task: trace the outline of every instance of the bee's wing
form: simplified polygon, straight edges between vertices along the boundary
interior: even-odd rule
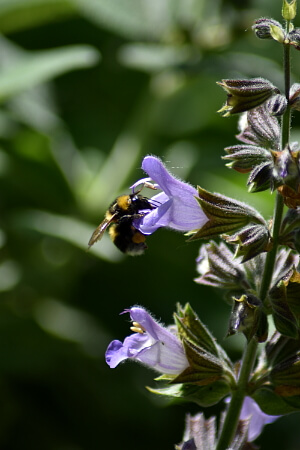
[[[115,217],[118,214],[114,214],[109,218],[105,218],[99,225],[95,230],[92,235],[88,243],[88,247],[90,248],[93,245],[99,240],[101,239],[105,231],[109,225],[113,222]]]

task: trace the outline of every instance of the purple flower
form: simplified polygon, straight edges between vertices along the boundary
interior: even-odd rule
[[[170,174],[160,159],[154,156],[146,156],[143,160],[142,165],[142,169],[148,174],[150,178],[162,192],[151,198],[151,203],[158,206],[141,218],[134,221],[134,226],[145,235],[151,234],[161,227],[167,227],[184,232],[201,228],[208,220],[195,198],[197,191],[194,187],[176,178]],[[141,179],[134,186],[141,184]]]
[[[240,419],[246,419],[251,416],[250,424],[248,430],[248,441],[251,442],[255,440],[261,433],[263,428],[265,425],[273,422],[281,416],[276,416],[270,415],[263,413],[255,401],[250,397],[245,397],[240,416]]]
[[[161,373],[177,375],[187,368],[189,364],[184,352],[183,346],[178,338],[168,329],[156,322],[146,310],[140,307],[133,307],[123,312],[129,312],[133,325],[132,329],[135,333],[125,338],[124,342],[116,340],[112,341],[109,345],[106,352],[106,361],[110,368],[114,368],[122,361],[128,359],[133,359]]]
[[[262,431],[264,426],[268,424],[273,422],[281,416],[277,416],[265,414],[259,407],[255,401],[250,397],[246,396],[244,400],[240,415],[240,420],[245,420],[250,418],[250,423],[248,429],[248,442],[252,442],[260,435]],[[228,403],[230,403],[230,397],[225,400]]]

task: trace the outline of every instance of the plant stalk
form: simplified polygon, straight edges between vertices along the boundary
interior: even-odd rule
[[[216,450],[227,450],[233,440],[237,427],[244,399],[247,394],[247,386],[256,358],[258,343],[256,339],[252,338],[247,344],[245,348],[236,390],[233,392],[231,400],[222,429],[222,431],[217,445]],[[260,299],[265,302],[271,282],[275,264],[278,246],[278,242],[284,207],[283,198],[277,191],[274,210],[272,231],[273,247],[271,251],[267,253],[260,291]],[[281,130],[281,148],[284,149],[289,142],[290,134],[290,124],[291,118],[289,105],[282,119]],[[288,101],[290,86],[290,46],[284,43],[284,67],[285,95]],[[289,22],[286,26],[289,27]]]

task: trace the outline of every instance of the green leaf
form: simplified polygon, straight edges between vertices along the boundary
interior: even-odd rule
[[[205,407],[211,406],[216,404],[231,393],[230,387],[223,380],[219,380],[207,386],[197,386],[189,384],[178,384],[169,386],[165,388],[155,389],[147,387],[148,390],[153,393],[158,395],[180,400],[185,401],[194,402],[199,405]]]
[[[48,50],[41,52],[32,53],[20,58],[14,65],[3,69],[0,75],[0,101],[5,100],[19,93],[36,85],[47,81],[55,77],[71,70],[89,67],[95,65],[99,60],[99,54],[94,48],[87,46],[71,46],[52,50]]]
[[[285,398],[278,395],[270,388],[263,387],[263,388],[257,390],[252,396],[259,406],[264,413],[271,415],[279,415],[288,414],[294,412],[300,409],[300,396],[298,396],[298,399],[294,398],[294,406],[291,398]]]

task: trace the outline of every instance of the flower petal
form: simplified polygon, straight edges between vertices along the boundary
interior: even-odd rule
[[[187,192],[192,196],[197,196],[197,190],[192,186],[187,183],[177,179],[169,172],[160,159],[154,156],[146,156],[143,160],[142,164],[142,168],[149,176],[152,180],[156,182],[163,191],[171,198],[174,194],[179,196]]]
[[[268,414],[263,413],[255,401],[250,397],[246,397],[244,401],[240,416],[240,419],[245,419],[251,417],[251,419],[248,431],[248,441],[251,442],[255,440],[261,433],[263,428],[265,425],[273,422],[281,416],[266,415]]]
[[[135,333],[125,338],[123,343],[117,340],[112,341],[109,345],[106,352],[106,362],[111,368],[115,368],[119,363],[129,358],[138,361],[155,370],[161,373],[172,374],[176,375],[180,373],[189,366],[189,364],[180,341],[172,332],[155,321],[147,311],[140,307],[134,307],[129,310],[124,311],[130,313],[132,321],[138,323],[142,330],[146,330],[142,333]]]
[[[164,192],[154,196],[151,200],[154,205],[159,203],[159,206],[151,211],[140,219],[134,221],[134,226],[140,230],[144,234],[150,234],[162,227],[169,227],[182,232],[188,231],[202,227],[208,220],[195,198],[197,191],[194,187],[176,178],[170,174],[160,159],[153,156],[146,156],[142,163],[142,168]]]

